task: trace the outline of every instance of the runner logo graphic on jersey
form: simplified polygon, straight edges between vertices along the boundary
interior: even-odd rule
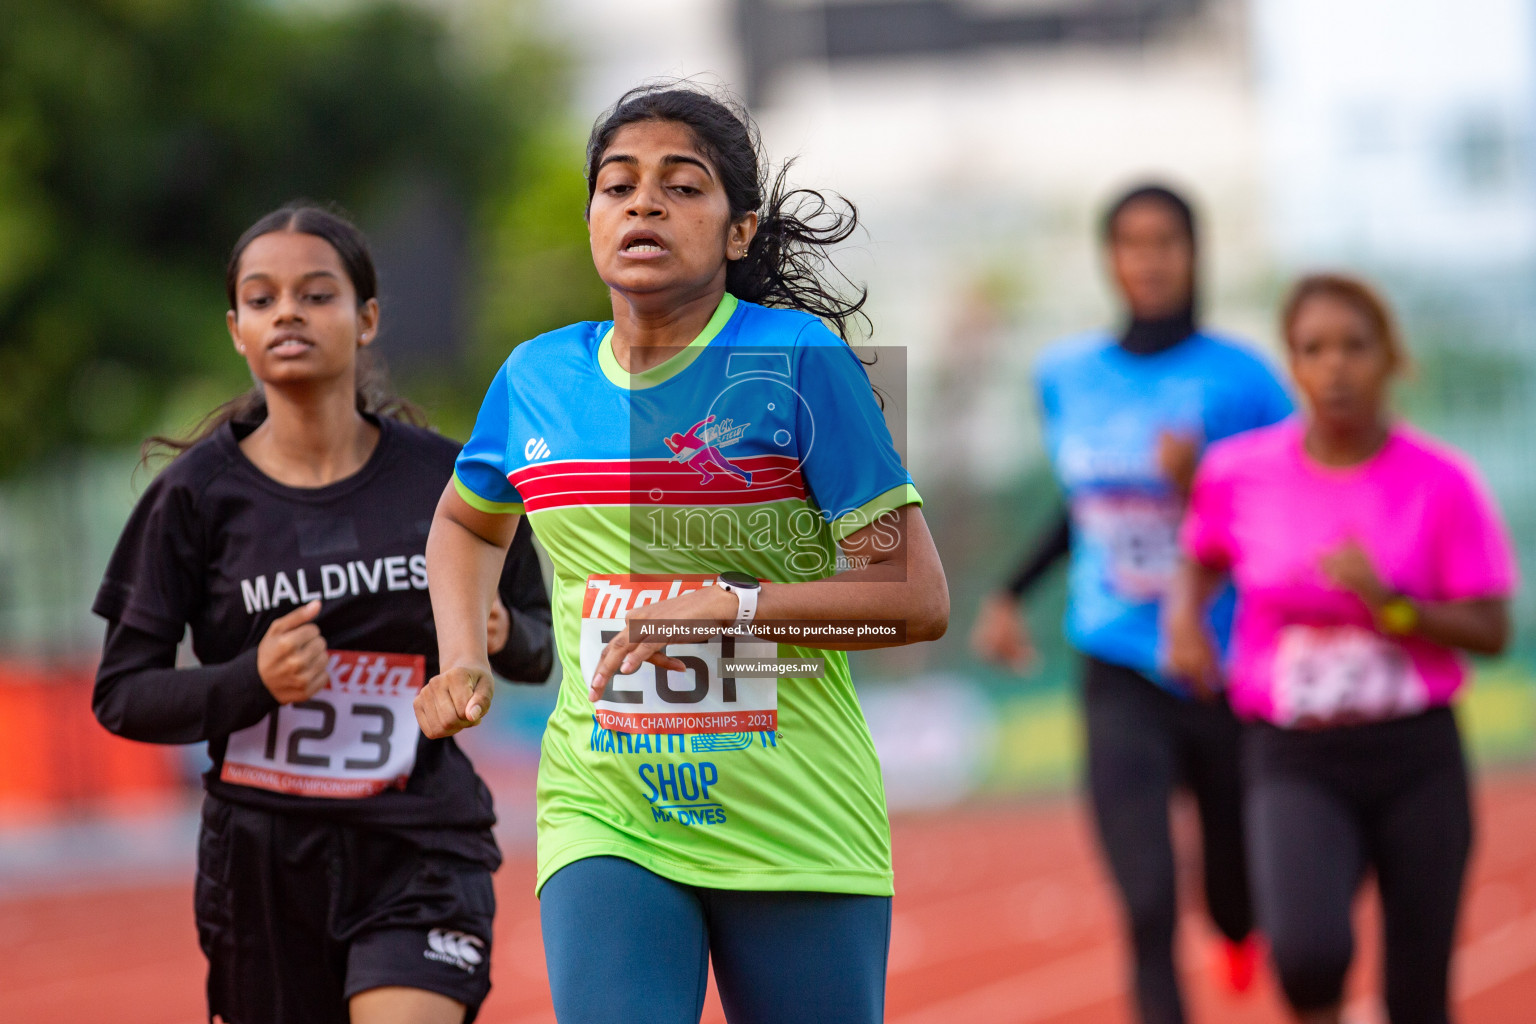
[[[662,440],[673,453],[673,461],[679,461],[700,474],[700,484],[708,484],[719,474],[733,475],[750,488],[752,481],[751,474],[734,464],[720,450],[738,443],[751,423],[736,426],[730,418],[715,424],[716,417],[712,414],[690,427],[686,434],[674,432]]]
[[[485,943],[477,937],[463,932],[434,928],[427,934],[428,948],[423,953],[424,958],[452,965],[470,973],[485,960],[482,951]]]
[[[525,458],[531,461],[537,461],[548,457],[552,454],[551,450],[543,437],[529,438],[525,445],[524,452]]]

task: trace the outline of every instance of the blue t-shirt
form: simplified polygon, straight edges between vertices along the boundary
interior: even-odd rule
[[[1177,563],[1177,533],[1183,500],[1158,466],[1159,437],[1165,433],[1194,438],[1202,445],[1278,421],[1291,413],[1292,402],[1268,365],[1245,346],[1202,331],[1161,352],[1143,356],[1126,351],[1108,333],[1096,332],[1057,343],[1044,353],[1035,367],[1048,456],[1069,504],[1072,533],[1065,632],[1070,643],[1084,653],[1133,669],[1172,689],[1159,673],[1159,606]],[[1212,627],[1224,649],[1233,612],[1233,594],[1227,586],[1212,607]]]

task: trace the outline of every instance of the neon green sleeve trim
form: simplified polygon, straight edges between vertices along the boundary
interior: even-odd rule
[[[477,494],[461,481],[455,473],[452,477],[453,486],[460,497],[469,505],[479,511],[491,514],[522,514],[526,511],[524,504],[519,502],[506,503],[489,501]]]
[[[923,500],[914,486],[910,484],[902,484],[873,498],[835,520],[832,525],[835,537],[840,541],[852,533],[869,525],[883,513],[911,504],[922,506]]]

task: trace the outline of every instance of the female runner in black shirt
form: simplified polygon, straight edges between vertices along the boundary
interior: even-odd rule
[[[438,670],[423,551],[435,504],[452,471],[459,445],[405,421],[410,407],[381,394],[361,356],[379,329],[376,275],[363,237],[349,222],[324,209],[296,205],[263,217],[237,242],[227,270],[228,330],[259,384],[218,411],[196,442],[168,442],[180,453],[150,485],[124,529],[93,607],[109,624],[93,702],[98,719],[111,731],[139,741],[210,744],[195,901],[200,943],[209,960],[208,1011],[230,1024],[289,1022],[456,1022],[472,1020],[487,991],[494,894],[490,875],[500,863],[490,794],[455,741],[423,738],[411,707],[415,693]],[[543,681],[551,667],[550,611],[526,528],[509,550],[488,632],[496,671],[514,680]],[[175,668],[177,645],[188,625],[200,668]]]

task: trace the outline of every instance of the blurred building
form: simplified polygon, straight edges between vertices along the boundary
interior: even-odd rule
[[[914,470],[926,476],[956,476],[989,491],[1007,486],[1040,458],[1027,372],[1034,353],[1049,338],[1114,319],[1099,271],[1096,214],[1116,189],[1151,176],[1188,188],[1200,199],[1207,226],[1208,296],[1221,323],[1256,330],[1266,322],[1256,308],[1269,269],[1259,123],[1244,8],[1234,0],[662,0],[640,18],[602,19],[616,8],[597,0],[550,5],[581,30],[570,37],[588,68],[582,93],[595,111],[628,85],[654,75],[705,72],[750,96],[772,156],[797,158],[796,183],[839,191],[857,203],[868,234],[843,255],[851,276],[869,282],[876,343],[905,346],[911,355],[909,422]]]
[[[1522,0],[1471,0],[1454,4],[1425,0],[1253,0],[1254,86],[1259,99],[1270,215],[1277,251],[1288,261],[1332,260],[1468,275],[1525,263],[1536,254],[1536,170],[1530,160],[1536,118],[1536,9]]]

